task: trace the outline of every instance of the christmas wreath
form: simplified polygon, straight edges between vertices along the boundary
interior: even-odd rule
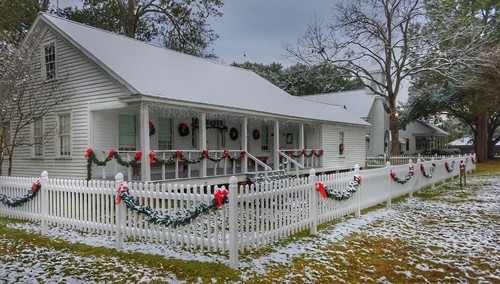
[[[189,135],[190,131],[189,128],[186,123],[181,123],[178,128],[179,134],[181,137],[185,137],[185,136]]]
[[[151,122],[149,122],[149,136],[150,136],[154,135],[156,131],[153,123]]]
[[[258,129],[254,129],[252,134],[254,139],[256,140],[260,139],[261,133],[260,135],[260,130]]]
[[[233,127],[234,128],[231,128],[229,133],[230,139],[234,141],[237,140],[239,133],[237,129]]]
[[[343,155],[344,149],[344,145],[345,144],[341,143],[339,145],[339,155]]]

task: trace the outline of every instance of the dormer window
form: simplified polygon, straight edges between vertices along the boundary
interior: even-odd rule
[[[44,46],[44,63],[45,79],[47,80],[51,80],[56,78],[56,47],[54,42],[53,42]]]

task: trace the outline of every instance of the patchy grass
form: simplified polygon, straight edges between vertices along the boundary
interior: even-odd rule
[[[494,173],[500,173],[500,159],[496,158],[497,159],[492,159],[485,162],[478,162],[476,165],[476,171],[474,172],[475,174]]]

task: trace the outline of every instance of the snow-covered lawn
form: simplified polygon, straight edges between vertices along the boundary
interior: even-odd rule
[[[299,238],[293,241],[281,243],[262,251],[240,257],[241,282],[301,283],[354,282],[374,282],[391,283],[414,282],[443,282],[450,283],[465,282],[500,283],[500,177],[496,175],[469,176],[467,187],[460,189],[458,181],[439,186],[434,189],[427,189],[401,202],[394,204],[391,209],[382,209],[368,213],[359,218],[349,218],[320,230],[318,236]],[[125,259],[106,255],[82,253],[69,248],[39,246],[35,243],[19,241],[0,231],[0,280],[8,283],[55,282],[79,283],[100,282],[119,282],[125,279],[131,282],[164,282],[177,283],[184,278],[176,271],[167,267],[161,270],[136,262],[132,257]],[[169,258],[228,264],[226,256],[186,252],[155,244],[125,242],[124,251],[156,254]],[[50,238],[108,248],[114,248],[114,237],[98,236],[51,228]],[[7,226],[32,232],[39,232],[39,226],[31,223],[14,223]],[[207,279],[200,275],[199,282],[216,282],[215,278]],[[229,268],[220,265],[221,274]]]

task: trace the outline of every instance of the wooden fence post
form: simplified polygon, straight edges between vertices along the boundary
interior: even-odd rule
[[[391,208],[392,198],[392,190],[393,184],[392,180],[389,184],[389,195],[387,200],[386,205],[387,208]],[[391,165],[389,161],[387,161],[386,163],[386,167],[390,172],[391,168]]]
[[[115,248],[118,249],[122,249],[123,247],[124,230],[125,218],[125,204],[116,204],[116,216],[115,237],[116,241],[115,242]],[[124,178],[122,173],[117,173],[115,177],[115,187],[117,190],[120,185],[120,184],[124,183]]]
[[[361,216],[361,184],[358,184],[357,197],[357,207],[355,212],[355,216],[356,218],[360,218]],[[359,175],[359,171],[360,167],[358,164],[355,164],[354,169],[354,173],[355,175]]]
[[[238,216],[238,203],[237,199],[238,191],[238,179],[233,175],[229,180],[229,190],[228,194],[229,204],[229,244],[230,264],[230,268],[234,269],[238,269]]]
[[[48,172],[44,170],[41,174],[41,178],[40,182],[41,188],[41,195],[40,193],[41,201],[41,234],[43,235],[47,235],[48,229],[48,209],[49,205],[48,192]]]
[[[311,168],[309,172],[309,182],[310,202],[309,206],[310,228],[310,234],[315,235],[317,234],[318,219],[317,212],[317,203],[316,184],[317,180],[315,168]]]

